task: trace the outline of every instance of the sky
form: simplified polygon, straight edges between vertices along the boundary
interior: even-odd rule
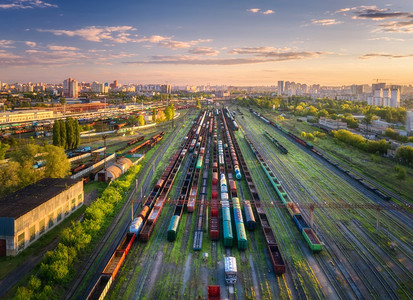
[[[278,80],[327,85],[370,84],[377,81],[395,84],[413,84],[413,0],[377,0],[373,1],[337,0],[273,0],[269,1],[225,0],[194,1],[190,0],[120,0],[114,1],[80,0],[0,0],[0,82],[38,82],[59,83],[70,76],[79,81],[91,81],[110,82],[116,79],[121,83],[169,83],[175,85],[276,85]]]

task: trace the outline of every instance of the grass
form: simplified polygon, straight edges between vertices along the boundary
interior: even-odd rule
[[[406,180],[400,181],[396,179],[396,172],[394,169],[397,164],[394,160],[365,152],[336,140],[331,135],[327,135],[323,138],[320,138],[315,141],[310,141],[310,142],[328,153],[339,160],[380,184],[392,190],[393,192],[398,193],[406,199],[413,203],[413,169],[406,166],[407,175]],[[300,135],[302,131],[308,132],[312,132],[318,129],[310,125],[297,121],[294,119],[286,119],[278,123],[282,126],[293,133]],[[275,114],[273,113],[265,112],[266,116],[269,116],[270,119],[275,120]]]
[[[108,185],[106,182],[92,181],[91,181],[85,185],[84,186],[84,194],[88,194],[94,191],[96,191],[98,192],[98,196],[103,192]]]

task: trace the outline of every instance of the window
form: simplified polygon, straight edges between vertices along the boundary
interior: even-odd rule
[[[24,249],[25,243],[25,234],[24,232],[22,233],[18,236],[18,250],[20,250]]]
[[[49,213],[49,217],[48,228],[51,229],[49,228],[53,227],[54,223],[54,217],[52,212],[50,215]]]
[[[66,203],[65,211],[65,215],[68,215],[70,210],[69,207],[69,202]]]
[[[45,219],[41,219],[43,220],[39,221],[39,233],[42,234],[45,230]]]
[[[82,201],[82,194],[79,194],[78,197],[78,205],[81,205]]]
[[[62,218],[62,208],[59,208],[57,211],[57,222],[59,222]]]
[[[35,239],[36,235],[35,229],[35,225],[33,225],[33,226],[29,228],[30,242],[31,242]]]
[[[74,197],[72,200],[72,211],[75,209],[76,205],[76,200]]]

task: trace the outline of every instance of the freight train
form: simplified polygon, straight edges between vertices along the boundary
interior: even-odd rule
[[[306,223],[299,212],[298,207],[292,205],[290,204],[294,204],[291,200],[287,192],[283,188],[281,184],[275,175],[271,170],[265,160],[257,150],[252,142],[247,135],[245,137],[251,149],[257,158],[276,192],[281,200],[287,207],[288,211],[293,219],[298,228],[299,232],[303,235],[310,248],[314,252],[320,252],[322,249],[322,244],[319,239],[315,233]],[[291,209],[288,209],[289,205]],[[303,229],[307,229],[304,232]]]
[[[256,112],[251,109],[250,110],[252,113],[266,123],[276,128],[286,135],[292,138],[297,142],[308,149],[321,158],[342,172],[346,174],[351,178],[357,181],[366,188],[374,193],[381,198],[387,201],[391,200],[391,197],[385,194],[376,187],[375,187],[369,183],[364,179],[359,177],[350,171],[342,167],[337,161],[333,160],[320,150],[315,148],[313,145],[303,140],[292,133],[286,130],[278,124],[268,119]]]
[[[228,176],[228,185],[226,186],[226,190],[229,194],[232,201],[233,209],[233,214],[234,228],[236,236],[237,242],[237,246],[239,250],[245,250],[247,247],[247,238],[245,230],[245,225],[243,219],[242,212],[239,199],[237,193],[236,182],[233,177],[233,172],[238,180],[241,176],[238,159],[237,158],[231,135],[230,135],[227,123],[229,121],[225,117],[226,114],[222,113],[222,121],[221,123],[224,128],[222,132],[226,132],[223,135],[224,142],[229,146],[224,150],[225,156],[225,160],[226,172]]]
[[[104,299],[111,285],[124,261],[135,239],[136,235],[133,233],[128,233],[121,242],[113,254],[98,280],[91,291],[88,295],[86,299],[89,300],[100,299]]]

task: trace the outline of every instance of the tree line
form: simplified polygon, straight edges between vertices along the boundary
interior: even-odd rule
[[[63,285],[73,279],[75,272],[75,263],[79,261],[80,256],[84,257],[86,253],[90,250],[92,242],[96,241],[109,225],[111,220],[125,199],[125,194],[133,184],[135,179],[141,168],[139,164],[138,166],[132,166],[127,172],[105,189],[101,196],[92,203],[85,211],[83,220],[73,222],[72,226],[63,230],[59,244],[53,251],[48,251],[44,256],[41,262],[39,272],[35,275],[31,276],[27,285],[19,287],[14,298],[19,300],[36,299],[51,299],[57,297],[52,291],[61,290]]]
[[[53,145],[62,147],[65,149],[74,149],[80,147],[80,127],[78,121],[70,117],[65,120],[55,120],[53,127]]]
[[[35,145],[33,139],[31,143],[21,146],[11,153],[10,160],[7,164],[0,166],[0,197],[13,192],[28,185],[32,184],[41,179],[46,177],[55,178],[64,178],[70,173],[70,164],[64,151],[63,148],[47,144],[43,146]],[[37,162],[42,162],[45,168],[40,167],[36,168],[34,166]]]
[[[351,133],[352,132],[342,129],[337,131],[333,130],[331,133],[335,138],[345,143],[370,153],[375,153],[379,152],[379,153],[383,154],[387,153],[387,150],[390,149],[390,145],[386,143],[385,139],[378,141],[373,141],[367,140],[360,135]]]

